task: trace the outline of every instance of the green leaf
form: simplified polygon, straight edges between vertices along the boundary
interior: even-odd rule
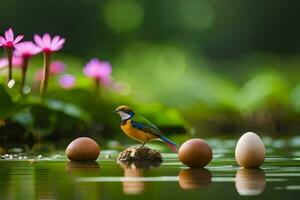
[[[10,114],[9,113],[14,106],[14,104],[10,96],[7,92],[3,85],[0,85],[0,118],[8,117],[6,116]]]
[[[90,121],[90,115],[79,107],[73,104],[67,103],[61,101],[55,100],[48,100],[45,105],[46,105],[46,107],[54,111],[59,111],[67,115],[86,122]]]

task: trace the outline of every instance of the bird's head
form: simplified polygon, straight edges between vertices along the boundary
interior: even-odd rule
[[[114,112],[120,115],[121,119],[123,120],[127,120],[129,119],[135,114],[133,110],[129,107],[125,105],[121,105],[123,106],[119,106]]]

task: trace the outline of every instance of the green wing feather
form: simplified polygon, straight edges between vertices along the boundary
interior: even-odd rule
[[[163,135],[162,134],[158,127],[157,127],[152,123],[140,115],[135,114],[132,118],[131,120],[132,126],[133,126],[138,129],[143,131],[149,133],[159,136]]]
[[[160,140],[161,139],[164,142],[176,153],[178,152],[177,147],[177,145],[173,142],[164,136],[162,134],[160,130],[152,123],[146,119],[141,116],[137,115],[134,115],[131,120],[131,125],[136,128],[145,132],[148,133],[158,136]]]

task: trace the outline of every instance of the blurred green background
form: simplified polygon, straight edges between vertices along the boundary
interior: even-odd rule
[[[87,133],[111,136],[119,133],[119,118],[110,113],[119,104],[128,104],[169,133],[188,132],[198,135],[207,135],[212,133],[229,134],[244,132],[250,130],[267,134],[296,134],[300,127],[300,83],[299,79],[300,51],[300,23],[298,19],[300,2],[296,1],[264,0],[225,1],[221,0],[151,0],[53,0],[49,1],[31,0],[11,0],[1,2],[0,13],[0,33],[11,26],[16,33],[25,35],[25,40],[31,40],[35,33],[42,34],[49,31],[52,35],[59,34],[66,38],[64,48],[54,56],[68,64],[67,72],[77,76],[76,87],[71,90],[60,89],[52,80],[47,103],[41,104],[32,96],[25,99],[15,96],[13,91],[8,91],[4,86],[0,88],[1,98],[0,119],[4,119],[5,125],[0,126],[0,131],[4,132],[20,125],[21,132],[37,138],[47,135],[55,138],[71,132],[73,136]],[[82,68],[87,61],[94,56],[112,63],[114,80],[122,86],[120,90],[107,89],[100,96],[94,95],[92,81],[83,75]],[[30,76],[34,77],[34,71],[42,66],[42,55],[32,61]]]

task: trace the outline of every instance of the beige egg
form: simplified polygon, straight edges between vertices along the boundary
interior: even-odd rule
[[[248,132],[244,134],[243,134],[238,141],[235,150],[235,157],[237,162],[241,167],[248,168],[258,168],[263,164],[265,157],[265,147],[260,137],[256,134],[252,132]]]
[[[212,159],[212,150],[206,141],[202,139],[198,139],[194,138],[196,139],[191,139],[183,143],[179,149],[178,153],[179,159],[182,163],[192,168],[202,168],[206,166]]]
[[[100,150],[98,145],[95,141],[90,138],[84,137],[80,137],[71,142],[68,146],[66,150],[66,154],[68,158],[72,161],[93,161],[97,159],[100,153]]]

